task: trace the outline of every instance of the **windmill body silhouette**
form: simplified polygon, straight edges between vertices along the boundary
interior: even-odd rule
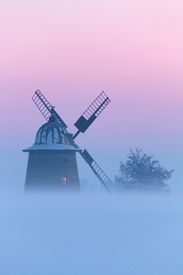
[[[79,191],[80,189],[79,179],[76,158],[76,153],[79,153],[90,167],[106,190],[111,193],[116,189],[114,184],[90,155],[87,150],[81,150],[75,142],[75,139],[79,133],[84,133],[110,102],[110,100],[104,92],[101,93],[84,112],[74,125],[76,126],[77,132],[73,135],[67,131],[67,126],[58,114],[53,107],[38,89],[33,96],[32,99],[47,121],[48,122],[41,126],[36,135],[35,143],[30,147],[22,151],[30,153],[29,154],[25,184],[25,191],[32,190],[30,191],[39,190],[50,190],[54,191],[58,190],[65,191]]]

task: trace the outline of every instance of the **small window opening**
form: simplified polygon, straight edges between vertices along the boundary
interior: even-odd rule
[[[66,184],[66,177],[62,177],[62,184]]]

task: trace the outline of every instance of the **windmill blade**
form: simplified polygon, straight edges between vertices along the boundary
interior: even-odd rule
[[[103,91],[92,103],[85,111],[81,116],[76,122],[74,125],[79,129],[73,137],[74,140],[80,132],[84,133],[93,122],[100,114],[106,107],[110,102],[111,101]]]
[[[52,115],[56,118],[57,122],[58,122],[62,125],[62,129],[64,130],[68,127],[67,126],[58,114],[54,109],[54,108],[48,101],[40,91],[41,90],[37,90],[33,96],[32,99],[40,111],[47,121],[49,120],[49,119]]]
[[[86,149],[84,151],[80,152],[81,155],[88,164],[99,180],[107,192],[112,193],[116,190],[116,186],[114,184],[104,172],[100,167],[94,160],[91,156]]]
[[[116,191],[116,187],[115,185],[104,172],[100,167],[94,160],[91,156],[86,149],[83,151],[79,151],[80,154],[90,167],[97,177],[105,189],[108,193],[112,193]],[[78,145],[75,144],[75,147],[79,149]]]

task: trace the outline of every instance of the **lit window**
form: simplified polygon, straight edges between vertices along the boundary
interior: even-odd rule
[[[62,177],[62,184],[66,184],[66,177]]]

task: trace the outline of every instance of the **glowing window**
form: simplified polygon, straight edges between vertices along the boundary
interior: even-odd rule
[[[62,184],[66,184],[66,177],[62,177]]]

